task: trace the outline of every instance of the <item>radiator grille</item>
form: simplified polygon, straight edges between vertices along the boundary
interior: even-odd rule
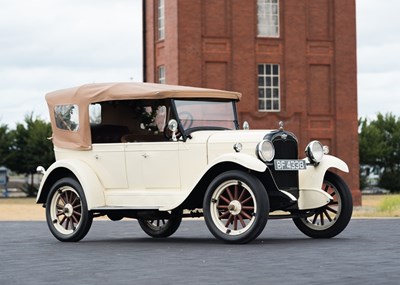
[[[290,135],[286,132],[281,131],[273,136],[271,138],[275,148],[275,159],[298,159],[298,147],[297,140],[294,136]],[[298,171],[275,171],[272,165],[271,172],[278,187],[282,190],[293,190],[288,192],[294,194],[293,191],[294,190],[296,194],[296,191],[298,188]],[[284,139],[282,138],[282,134],[286,138]]]

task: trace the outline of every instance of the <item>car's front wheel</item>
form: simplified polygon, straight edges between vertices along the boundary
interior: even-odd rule
[[[294,218],[293,220],[298,229],[306,235],[313,238],[331,238],[339,234],[347,227],[352,215],[353,206],[351,193],[346,183],[337,175],[328,171],[325,175],[322,189],[332,196],[333,200],[325,206],[320,208],[307,211],[301,213],[302,217]]]
[[[221,174],[212,181],[208,188],[204,199],[203,206],[205,221],[211,233],[217,238],[226,242],[233,243],[246,243],[251,241],[258,237],[263,230],[268,220],[269,208],[269,201],[267,193],[261,182],[252,174],[237,170],[233,170]]]
[[[92,224],[93,216],[88,210],[86,199],[82,188],[79,182],[72,178],[68,178],[59,179],[52,187],[47,198],[46,207],[46,218],[48,226],[51,232],[58,240],[66,242],[75,242],[81,240],[88,232]]]
[[[154,238],[165,238],[170,236],[176,232],[180,225],[182,220],[182,210],[173,210],[173,211],[166,213],[167,217],[162,217],[154,219],[148,219],[138,218],[138,222],[143,231],[150,236]]]

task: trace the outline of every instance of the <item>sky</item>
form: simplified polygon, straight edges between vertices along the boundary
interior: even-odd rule
[[[32,1],[22,0],[0,0],[0,123],[14,128],[16,123],[22,123],[26,115],[32,114],[48,121],[48,112],[44,95],[51,91],[76,86],[87,83],[118,81],[142,81],[142,33],[141,0],[36,0]],[[358,109],[358,116],[372,118],[379,112],[384,113],[390,112],[400,117],[400,33],[399,0],[385,0],[379,2],[375,0],[356,0],[357,10]]]

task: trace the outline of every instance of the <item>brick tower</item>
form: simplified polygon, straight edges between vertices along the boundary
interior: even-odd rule
[[[143,0],[144,44],[144,81],[214,88],[241,92],[243,97],[238,107],[241,122],[248,121],[252,129],[267,128],[278,128],[278,121],[284,121],[286,129],[292,131],[298,136],[300,148],[304,149],[309,140],[317,139],[329,146],[332,154],[346,161],[351,173],[342,175],[351,188],[355,205],[360,205],[358,138],[356,53],[355,0],[249,0],[243,1],[227,0]]]

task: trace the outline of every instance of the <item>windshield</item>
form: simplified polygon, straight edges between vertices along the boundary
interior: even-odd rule
[[[230,101],[212,101],[190,100],[175,100],[175,104],[178,116],[184,130],[185,131],[192,128],[201,129],[236,129],[237,123],[235,113],[234,102]]]

